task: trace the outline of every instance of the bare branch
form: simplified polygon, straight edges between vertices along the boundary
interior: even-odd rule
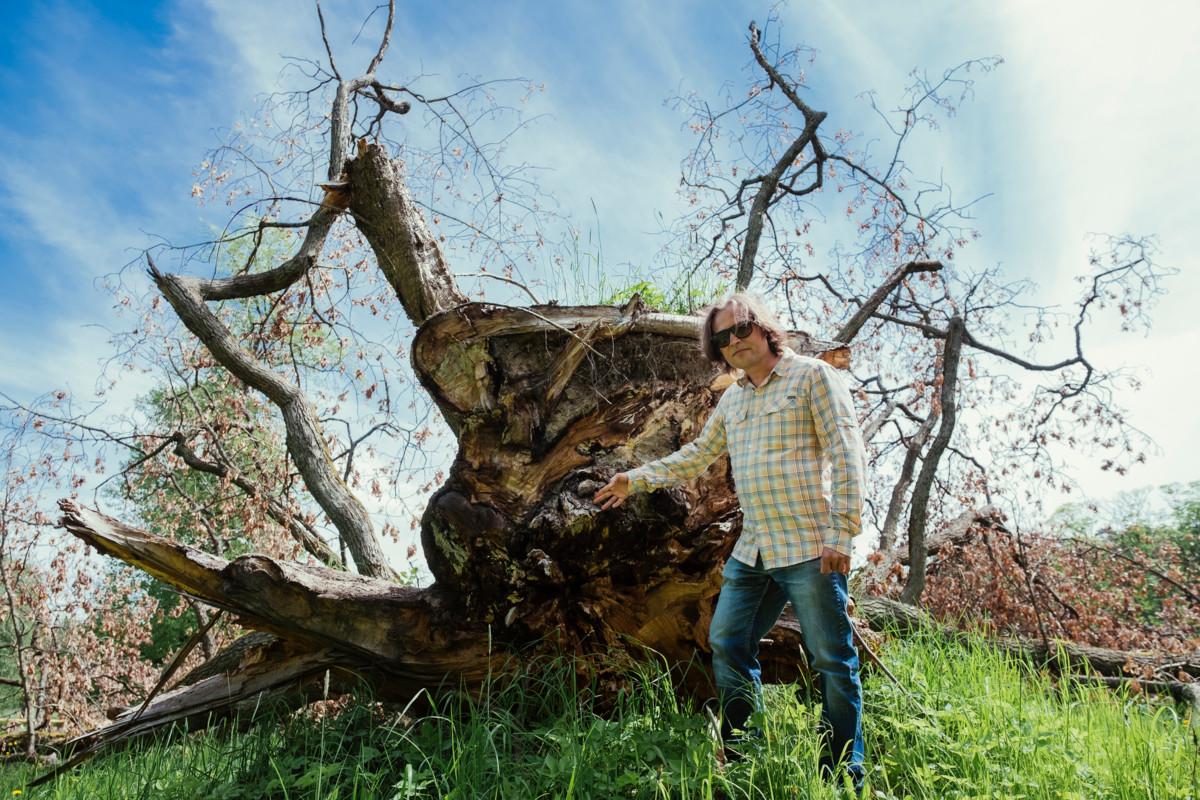
[[[747,231],[740,260],[736,282],[736,291],[743,291],[749,286],[752,276],[764,219],[771,200],[780,185],[781,178],[799,157],[806,147],[812,145],[815,155],[815,177],[813,182],[802,194],[817,190],[822,185],[824,152],[816,138],[816,129],[826,117],[826,112],[816,112],[803,102],[790,84],[774,67],[764,55],[759,45],[757,28],[751,23],[750,46],[758,63],[771,78],[772,86],[777,84],[804,116],[805,125],[801,132],[779,158],[769,172],[754,181],[762,181],[754,197],[748,217]],[[743,188],[750,184],[743,181]]]
[[[861,328],[872,316],[878,308],[908,275],[920,272],[935,272],[944,268],[940,261],[911,261],[892,272],[878,288],[866,299],[855,313],[832,338],[838,341],[849,343],[855,337]]]
[[[336,64],[334,56],[328,39],[325,20],[321,9],[320,0],[316,0],[316,6],[322,39],[332,72],[335,78],[340,81],[341,76]]]
[[[385,54],[389,44],[393,28],[395,9],[395,0],[389,0],[388,7],[388,17],[386,22],[384,34],[381,39],[380,44],[376,52],[368,66],[365,75],[370,76],[374,75]]]
[[[475,273],[460,273],[457,277],[478,277],[487,278],[507,283],[523,290],[535,305],[541,305],[542,301],[538,299],[526,285],[515,280],[503,276],[485,272],[477,272]]]
[[[199,280],[187,277],[160,273],[148,255],[151,277],[184,323],[218,361],[238,379],[267,396],[281,410],[287,433],[287,447],[310,492],[329,516],[354,555],[356,565],[363,574],[390,577],[394,575],[381,549],[366,510],[333,469],[316,416],[300,390],[257,362],[238,345],[228,330],[205,305],[198,289]]]
[[[182,434],[177,434],[172,438],[175,443],[174,451],[191,468],[229,481],[244,491],[248,496],[267,500],[267,512],[276,522],[289,531],[305,550],[329,567],[336,569],[345,569],[344,565],[339,557],[318,534],[303,522],[279,500],[265,493],[242,473],[227,463],[218,463],[201,459],[186,442]]]

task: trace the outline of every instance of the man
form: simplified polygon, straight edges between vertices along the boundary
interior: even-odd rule
[[[765,306],[752,296],[737,293],[709,310],[702,329],[701,347],[706,357],[726,371],[741,370],[742,376],[725,391],[698,437],[673,454],[625,473],[617,473],[594,497],[603,510],[621,505],[631,493],[670,486],[700,475],[720,454],[728,453],[743,515],[742,532],[723,571],[724,581],[709,632],[715,682],[721,701],[723,738],[734,744],[734,730],[744,729],[751,712],[762,707],[758,644],[790,600],[799,621],[812,668],[821,675],[823,744],[822,771],[832,776],[834,764],[842,764],[859,787],[863,774],[862,699],[858,660],[847,610],[851,539],[860,532],[864,469],[861,438],[850,394],[834,368],[822,361],[797,354],[785,346],[786,333]]]

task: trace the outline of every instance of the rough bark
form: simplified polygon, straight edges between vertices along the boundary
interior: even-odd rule
[[[499,657],[489,653],[486,626],[456,618],[440,592],[399,586],[389,581],[251,554],[230,561],[128,526],[64,500],[62,526],[102,552],[133,565],[200,600],[233,613],[248,627],[273,633],[285,640],[307,645],[310,650],[328,649],[340,652],[343,664],[386,664],[392,681],[400,691],[436,686],[449,675],[477,683]]]
[[[741,520],[723,461],[689,486],[640,498],[621,510],[599,514],[590,497],[614,470],[663,455],[695,435],[730,377],[717,374],[697,356],[695,340],[699,319],[646,312],[636,300],[623,309],[609,307],[517,309],[473,303],[441,313],[422,326],[414,343],[414,363],[420,376],[459,433],[459,455],[425,515],[423,539],[440,600],[479,626],[491,625],[497,642],[520,645],[543,640],[576,653],[621,653],[646,645],[681,665],[706,649],[706,631],[718,588],[720,564],[737,535]],[[273,597],[260,611],[236,610],[257,628],[328,644],[288,621],[301,607]],[[107,551],[180,586],[187,582],[129,550],[130,532],[109,520],[108,530],[125,530],[123,537],[107,537]],[[240,558],[227,568],[194,558],[227,575],[274,570],[261,557]],[[231,584],[218,588],[187,584],[181,588],[220,607],[230,607]],[[347,641],[336,629],[356,614],[386,614],[371,597],[355,612],[337,613],[326,634]],[[792,344],[810,353],[841,346],[798,335]],[[377,660],[392,657],[361,643],[356,651]],[[437,681],[452,673],[446,664],[439,664]],[[484,642],[487,629],[478,627],[474,638]]]
[[[719,565],[741,526],[725,458],[687,486],[635,498],[620,509],[599,513],[590,497],[615,472],[669,453],[696,435],[730,377],[716,373],[696,353],[697,318],[647,313],[636,300],[625,306],[512,308],[473,303],[433,317],[422,326],[413,344],[414,369],[459,434],[459,452],[445,484],[432,498],[423,520],[423,545],[432,573],[473,613],[488,621],[501,621],[517,638],[557,631],[589,650],[616,647],[629,634],[673,658],[686,659],[705,644],[705,630],[719,581]],[[811,354],[830,344],[795,337],[792,344]]]
[[[956,423],[956,390],[959,360],[965,329],[962,317],[953,317],[949,322],[942,360],[942,386],[940,396],[941,423],[938,432],[925,457],[913,492],[908,529],[910,562],[908,580],[901,595],[901,601],[914,604],[919,601],[925,585],[926,554],[925,533],[929,497],[940,458],[948,445]]]
[[[522,605],[527,617],[485,623],[478,614],[464,615],[459,599],[438,586],[422,590],[315,566],[279,561],[260,555],[246,555],[229,561],[128,526],[65,500],[61,525],[102,552],[138,567],[202,601],[235,614],[242,624],[265,633],[251,634],[184,679],[179,685],[142,706],[116,710],[112,724],[69,742],[70,759],[44,780],[106,748],[121,745],[165,725],[203,726],[222,719],[250,714],[265,702],[292,708],[362,681],[372,684],[376,696],[400,700],[446,685],[476,691],[490,678],[501,678],[526,659],[567,650],[582,654],[580,670],[614,688],[633,658],[644,658],[648,648],[677,668],[676,676],[687,691],[709,697],[709,677],[700,652],[715,599],[718,551],[728,548],[737,520],[731,515],[703,528],[698,539],[710,550],[695,553],[689,577],[672,582],[658,556],[676,551],[680,545],[661,540],[641,543],[644,586],[632,588],[626,566],[601,557],[597,562],[613,570],[573,585],[548,554],[533,549],[520,568],[539,574],[541,583],[527,592],[542,591],[543,609]],[[764,674],[774,680],[796,680],[803,670],[798,625],[786,618],[771,633],[763,651]],[[529,646],[529,635],[539,624],[540,646]],[[591,558],[583,550],[568,570]]]
[[[436,586],[424,592],[314,566],[301,566],[252,555],[229,561],[133,529],[75,505],[65,504],[64,526],[102,551],[134,565],[214,606],[231,610],[246,625],[303,645],[343,653],[345,665],[378,668],[395,691],[435,687],[446,681],[478,686],[485,675],[499,671],[506,653],[567,652],[593,657],[598,669],[627,665],[649,648],[676,665],[703,664],[708,627],[719,586],[720,565],[739,533],[740,517],[724,460],[687,486],[638,498],[621,509],[599,514],[590,498],[614,470],[665,454],[696,434],[730,377],[716,374],[696,356],[696,319],[645,313],[636,301],[625,307],[514,309],[476,304],[441,313],[423,325],[413,346],[417,372],[459,430],[460,450],[447,481],[427,508],[422,537]],[[801,668],[798,629],[785,623],[773,635],[763,658],[769,675],[795,678]],[[680,674],[689,690],[708,695],[708,674],[702,667]],[[812,348],[811,339],[796,338],[794,345]],[[487,370],[475,370],[481,353]]]
[[[378,266],[395,291],[410,320],[419,325],[434,314],[464,303],[468,300],[458,289],[436,238],[429,230],[405,183],[400,163],[390,158],[381,146],[360,141],[358,156],[347,164],[347,174],[351,187],[350,210],[360,231],[364,234],[376,255]]]

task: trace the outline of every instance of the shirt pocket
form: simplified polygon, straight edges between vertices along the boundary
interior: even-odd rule
[[[736,473],[740,467],[744,467],[746,463],[746,455],[749,449],[753,435],[753,419],[748,413],[745,403],[739,403],[731,406],[725,413],[726,445]]]
[[[772,399],[761,410],[761,418],[756,428],[755,446],[765,453],[794,452],[799,446],[804,414],[799,398],[795,391]]]

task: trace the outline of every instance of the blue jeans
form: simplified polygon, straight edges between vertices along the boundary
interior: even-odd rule
[[[842,763],[858,782],[862,778],[864,751],[861,721],[862,701],[858,655],[853,643],[847,607],[848,597],[846,577],[839,573],[820,574],[820,558],[777,569],[765,569],[760,558],[754,568],[730,557],[723,571],[724,581],[710,628],[714,676],[723,711],[722,733],[728,737],[733,729],[744,728],[751,712],[762,708],[760,663],[757,658],[759,642],[779,618],[786,603],[790,600],[802,630],[803,642],[812,670],[820,675],[822,701],[823,769],[831,769],[835,763]]]

